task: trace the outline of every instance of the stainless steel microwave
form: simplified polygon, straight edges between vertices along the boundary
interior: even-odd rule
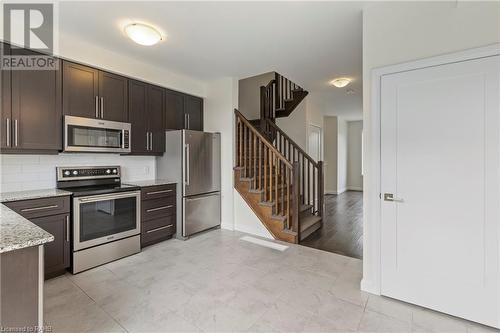
[[[64,116],[64,152],[92,152],[115,153],[130,153],[131,127],[130,123],[119,122],[71,116]]]

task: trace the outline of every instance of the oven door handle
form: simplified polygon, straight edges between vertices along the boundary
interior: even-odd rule
[[[81,198],[77,198],[78,201],[84,203],[89,202],[93,202],[109,200],[124,198],[140,196],[140,192],[139,191],[135,191],[133,192],[129,192],[125,194],[100,195],[92,196]]]

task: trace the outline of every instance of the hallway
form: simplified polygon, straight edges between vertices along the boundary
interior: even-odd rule
[[[301,242],[301,245],[339,254],[355,258],[362,259],[363,251],[363,192],[353,191],[348,191],[338,195],[325,195],[325,216],[323,220],[323,227]]]

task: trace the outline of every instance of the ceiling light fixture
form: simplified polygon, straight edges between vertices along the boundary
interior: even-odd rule
[[[126,26],[124,30],[127,35],[135,42],[141,45],[150,46],[155,44],[162,40],[162,36],[159,31],[152,27],[144,24],[138,23],[134,23]]]
[[[338,78],[331,81],[331,84],[338,88],[342,88],[348,85],[351,81],[351,79],[347,78]]]

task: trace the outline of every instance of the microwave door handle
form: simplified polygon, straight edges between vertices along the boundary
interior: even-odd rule
[[[121,148],[124,149],[125,149],[125,129],[122,129],[121,134]]]

